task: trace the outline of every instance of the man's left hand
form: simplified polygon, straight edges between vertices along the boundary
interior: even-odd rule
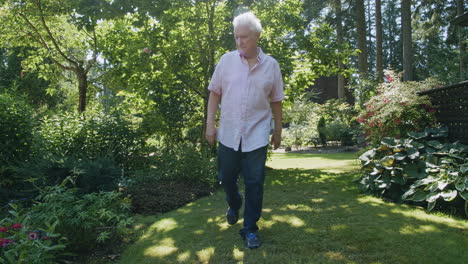
[[[271,145],[272,145],[274,150],[278,149],[280,147],[281,143],[281,131],[275,131],[272,136],[271,139]]]

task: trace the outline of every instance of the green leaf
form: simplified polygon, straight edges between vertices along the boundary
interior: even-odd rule
[[[427,205],[427,211],[430,211],[428,212],[432,211],[436,204],[436,201],[432,201],[434,202],[429,202]]]
[[[406,181],[405,181],[404,177],[400,176],[402,175],[399,175],[392,177],[391,182],[401,185],[405,185]]]
[[[411,147],[407,149],[407,154],[410,159],[416,159],[420,155],[418,150],[416,148],[412,147]]]
[[[433,154],[436,150],[434,148],[428,147],[426,149],[425,147],[426,153],[431,154]]]
[[[391,148],[393,148],[397,146],[397,143],[395,139],[394,138],[386,137],[382,139],[381,144],[385,145]]]
[[[419,190],[417,190],[414,194],[409,200],[412,200],[418,202],[427,200],[426,199],[427,193],[423,191]]]
[[[409,196],[413,195],[416,191],[416,189],[412,188],[411,188],[405,192],[402,196],[403,201],[404,200],[407,200]]]
[[[436,140],[431,140],[427,142],[427,146],[428,145],[436,149],[441,149],[443,148],[443,144]]]
[[[441,195],[441,193],[439,192],[432,192],[426,196],[426,201],[429,202],[433,202],[437,200]]]
[[[372,150],[369,150],[362,154],[359,158],[360,160],[365,162],[370,161],[373,157],[374,159],[375,153],[376,155],[376,150],[374,149],[370,149]]]
[[[395,159],[396,158],[392,155],[388,156],[387,156],[381,159],[381,164],[385,167],[392,167],[394,163]]]
[[[381,172],[379,169],[375,168],[374,168],[372,172],[371,171],[370,175],[375,176],[380,174]]]
[[[423,148],[426,146],[422,143],[416,142],[412,142],[411,145],[416,148],[419,149]]]
[[[408,156],[400,152],[395,154],[394,155],[395,159],[398,161],[404,160],[404,159]]]
[[[459,191],[461,192],[464,191],[467,186],[466,183],[467,185],[468,178],[464,178],[460,177],[456,179],[455,184],[455,188]]]
[[[424,132],[408,132],[408,134],[407,132],[408,136],[414,139],[420,139],[426,137],[426,133]]]
[[[459,192],[460,196],[466,201],[468,201],[468,191],[466,190],[462,192]]]
[[[457,195],[457,191],[455,190],[447,190],[443,192],[442,191],[441,195],[444,200],[449,202],[450,201],[454,200],[455,199]]]
[[[463,173],[466,173],[468,170],[468,163],[464,163],[466,164],[462,164],[460,167],[460,171]]]

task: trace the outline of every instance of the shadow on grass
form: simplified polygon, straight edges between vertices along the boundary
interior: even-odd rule
[[[177,210],[158,216],[147,217],[140,219],[140,228],[144,231],[140,239],[125,252],[120,263],[466,263],[468,256],[467,222],[439,215],[430,215],[419,209],[385,202],[379,199],[362,195],[351,181],[356,175],[348,173],[332,173],[316,170],[287,169],[268,171],[265,189],[264,208],[262,218],[259,222],[261,239],[265,242],[259,250],[246,250],[237,232],[242,226],[242,221],[232,227],[227,224],[224,217],[226,206],[222,192],[201,199]]]

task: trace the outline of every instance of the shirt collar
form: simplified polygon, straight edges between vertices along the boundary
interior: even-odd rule
[[[257,47],[257,59],[259,63],[260,65],[264,59],[266,55],[265,54],[260,47]],[[241,55],[239,51],[238,52],[238,53],[241,59],[244,60],[245,60],[245,57]]]

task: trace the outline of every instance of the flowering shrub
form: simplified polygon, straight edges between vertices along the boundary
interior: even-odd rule
[[[11,216],[0,220],[0,263],[49,263],[54,262],[62,254],[65,247],[64,240],[59,234],[55,233],[55,225],[49,225],[45,228],[36,228],[31,223],[29,215],[24,215],[17,204],[9,204],[12,209],[10,212]]]
[[[434,126],[436,122],[435,115],[436,110],[432,105],[429,96],[420,96],[416,93],[437,87],[438,83],[433,79],[429,79],[419,82],[402,82],[392,71],[386,71],[386,82],[381,84],[378,88],[377,94],[370,99],[365,105],[365,107],[361,112],[358,120],[362,125],[365,131],[367,140],[372,143],[379,143],[383,137],[394,137],[399,138],[406,135],[409,131],[421,131],[425,128]]]

